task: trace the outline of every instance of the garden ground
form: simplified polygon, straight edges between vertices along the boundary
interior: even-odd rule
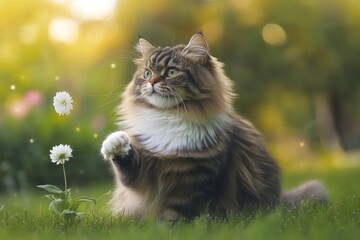
[[[95,186],[73,188],[75,195],[93,197],[98,200],[96,206],[86,209],[87,215],[78,223],[66,227],[63,221],[47,210],[48,202],[40,196],[44,193],[38,190],[18,194],[11,194],[0,198],[0,239],[53,239],[78,239],[184,239],[188,240],[195,239],[323,239],[357,239],[360,234],[360,188],[358,184],[360,180],[360,168],[347,169],[307,170],[292,172],[284,172],[282,181],[285,188],[291,188],[304,181],[315,178],[322,180],[328,187],[331,199],[328,204],[317,205],[312,203],[307,203],[297,209],[287,209],[282,207],[269,211],[262,210],[251,216],[241,215],[231,216],[226,220],[212,219],[206,215],[190,223],[180,223],[173,225],[161,222],[149,221],[140,222],[129,219],[124,219],[112,216],[107,211],[108,191],[112,189],[112,184],[99,184]]]

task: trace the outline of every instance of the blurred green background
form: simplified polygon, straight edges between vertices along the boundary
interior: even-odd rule
[[[360,1],[356,0],[184,0],[145,0],[141,1],[119,0],[0,0],[0,125],[0,192],[17,190],[43,183],[61,184],[63,180],[60,168],[49,161],[49,150],[60,143],[72,145],[74,156],[66,166],[70,184],[83,184],[110,181],[111,177],[110,171],[99,155],[100,146],[105,136],[116,129],[115,122],[116,118],[115,109],[120,100],[120,94],[130,79],[135,69],[132,60],[140,55],[133,49],[137,42],[137,35],[141,34],[155,46],[162,46],[186,43],[195,32],[202,30],[207,38],[213,55],[225,63],[225,69],[229,77],[234,80],[238,97],[236,101],[236,110],[250,120],[264,135],[271,152],[285,169],[327,168],[349,167],[359,163],[360,129]],[[69,116],[57,116],[52,105],[53,97],[57,91],[69,91],[74,101],[74,109]]]

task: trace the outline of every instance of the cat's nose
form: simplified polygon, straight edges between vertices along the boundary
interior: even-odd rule
[[[149,81],[152,86],[153,86],[158,82],[159,82],[160,77],[159,79],[159,77],[155,75],[155,76],[152,77]]]

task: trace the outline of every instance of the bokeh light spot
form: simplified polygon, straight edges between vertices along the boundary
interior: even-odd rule
[[[105,18],[109,16],[113,13],[117,1],[115,0],[73,0],[70,6],[72,12],[74,16],[80,18],[84,20],[100,20]]]
[[[25,117],[28,113],[30,109],[30,106],[25,102],[27,101],[20,100],[16,100],[12,102],[11,103],[9,111],[10,115],[16,118],[20,119]]]
[[[40,91],[36,90],[32,90],[28,92],[27,92],[24,98],[28,105],[32,107],[32,106],[36,106],[40,105],[43,101],[43,95]]]
[[[49,34],[51,38],[55,41],[67,43],[72,43],[76,41],[78,34],[78,24],[73,20],[65,18],[57,18],[53,20],[52,20],[49,26]]]
[[[279,46],[283,45],[286,41],[286,33],[284,29],[279,25],[277,24],[271,23],[265,25],[262,30],[262,35],[263,39],[268,45],[275,46]]]

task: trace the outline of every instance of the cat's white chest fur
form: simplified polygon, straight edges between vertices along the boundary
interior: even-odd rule
[[[201,123],[195,123],[175,115],[171,115],[151,109],[140,109],[129,116],[121,123],[124,124],[125,130],[128,134],[136,137],[140,140],[142,145],[148,150],[152,152],[167,154],[173,154],[182,151],[200,151],[212,146],[216,145],[217,139],[217,135],[227,122],[227,117],[222,114],[218,116]]]

